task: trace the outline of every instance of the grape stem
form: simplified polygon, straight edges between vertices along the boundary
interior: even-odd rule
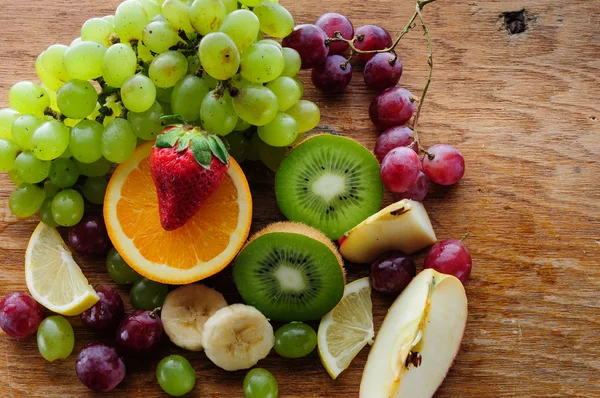
[[[55,119],[62,122],[63,121],[67,118],[65,116],[49,107],[47,107],[44,111],[44,115],[53,117]]]

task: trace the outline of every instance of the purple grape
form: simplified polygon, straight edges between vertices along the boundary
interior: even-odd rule
[[[421,202],[426,196],[429,190],[430,186],[430,179],[420,170],[418,178],[414,185],[408,190],[404,192],[398,193],[394,193],[394,198],[397,200],[405,199],[409,199]]]
[[[382,255],[371,264],[371,272],[370,277],[373,289],[385,293],[396,295],[401,293],[416,275],[416,268],[412,259],[407,255],[400,251],[392,251]]]
[[[130,314],[126,315],[119,327],[117,331],[117,340],[116,338],[117,347],[121,353],[130,356],[142,357],[150,355],[157,347],[162,339],[163,331],[163,326],[160,317],[154,312],[143,310],[136,310]]]
[[[382,50],[391,47],[393,43],[390,35],[388,31],[381,27],[373,25],[364,25],[355,30],[355,36],[358,38],[354,44],[357,49],[363,51]],[[359,59],[366,62],[375,56],[375,52],[370,54],[358,54]]]
[[[409,146],[414,142],[413,134],[413,130],[406,126],[396,126],[386,130],[377,138],[374,150],[374,154],[380,163],[388,152],[395,148]],[[415,143],[411,148],[418,153],[418,147]]]
[[[327,57],[329,49],[325,43],[327,36],[325,32],[318,26],[310,24],[303,24],[295,27],[291,34],[286,37],[282,40],[282,46],[295,49],[299,54],[302,60],[301,69],[309,69],[324,63]]]
[[[32,335],[36,332],[43,318],[43,307],[32,298],[29,294],[17,292],[13,292],[4,297],[0,303],[0,326],[9,336],[19,339],[23,339]]]
[[[316,25],[324,31],[329,38],[333,38],[336,32],[340,32],[344,39],[351,40],[354,35],[354,29],[352,23],[343,15],[332,12],[324,14],[317,20]],[[347,43],[343,42],[334,42],[329,45],[329,55],[341,54],[349,47]]]
[[[416,100],[408,90],[398,87],[393,87],[385,90],[377,96],[371,103],[369,109],[369,116],[377,128],[384,129],[405,124],[411,119],[416,107]]]
[[[79,223],[70,229],[68,242],[70,247],[77,253],[85,256],[100,257],[106,256],[112,245],[107,232],[102,215],[87,215]]]
[[[92,330],[100,332],[115,331],[124,316],[124,304],[119,294],[109,286],[103,285],[95,290],[100,299],[94,306],[84,312],[80,316],[83,324]]]
[[[124,362],[113,347],[102,343],[91,343],[84,347],[79,354],[76,361],[76,372],[78,377],[83,384],[92,390],[98,392],[108,392],[114,389],[125,377],[126,369]]]
[[[424,260],[424,268],[432,268],[442,273],[452,275],[456,277],[464,284],[469,278],[472,268],[472,259],[470,253],[462,241],[454,239],[447,239],[438,242],[431,247]]]
[[[395,86],[398,82],[402,74],[402,63],[398,57],[391,53],[378,53],[367,62],[364,69],[364,80],[367,86],[373,90],[378,91],[382,91],[388,88]]]
[[[352,69],[350,65],[343,56],[337,55],[327,56],[326,62],[312,69],[311,76],[313,84],[320,90],[326,92],[338,92],[344,90],[350,81],[352,76]]]
[[[423,159],[423,170],[428,177],[433,181],[438,184],[446,186],[455,184],[461,180],[465,171],[465,165],[464,158],[460,152],[455,148],[449,145],[443,144],[436,144],[426,151],[434,156],[432,160],[427,154]]]
[[[386,155],[381,164],[381,168],[380,173],[382,181],[386,188],[393,192],[404,192],[410,189],[417,181],[420,170],[420,160],[418,156],[413,150],[406,147],[399,147],[392,150]]]

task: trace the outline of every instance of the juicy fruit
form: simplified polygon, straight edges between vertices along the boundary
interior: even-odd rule
[[[266,317],[254,307],[242,304],[234,304],[219,310],[206,321],[202,335],[202,344],[208,358],[216,365],[225,370],[231,371],[250,368],[268,355],[274,344],[274,336],[273,329]]]
[[[118,350],[128,356],[141,357],[145,357],[151,354],[158,346],[161,340],[163,333],[163,328],[162,323],[159,317],[156,313],[145,310],[137,310],[125,316],[117,331],[116,343]]]
[[[362,39],[357,40],[355,43],[355,47],[360,50],[366,51],[381,50],[388,48],[392,46],[392,39],[388,31],[380,26],[372,25],[363,25],[356,29],[355,36],[362,36]],[[358,58],[366,62],[376,55],[372,53],[370,54],[358,54]]]
[[[124,379],[126,370],[125,364],[114,348],[102,343],[91,343],[84,347],[78,355],[76,362],[76,372],[78,377],[83,384],[92,390],[98,392],[107,392],[111,391]]]
[[[315,25],[304,24],[302,25],[297,25],[289,35],[283,39],[282,43],[283,47],[288,47],[292,48],[298,52],[302,61],[302,69],[308,69],[322,64],[325,60],[328,54],[329,50],[325,43],[327,36],[325,32],[319,27]]]
[[[377,53],[366,64],[364,70],[364,80],[367,86],[373,90],[378,91],[382,91],[388,88],[395,86],[398,82],[402,74],[402,63],[396,54],[389,53]]]
[[[420,161],[418,156],[412,149],[405,147],[399,147],[391,150],[384,158],[381,163],[381,178],[385,186],[393,192],[404,192],[411,188],[416,183],[419,176],[420,168]]]
[[[423,171],[431,180],[440,185],[453,185],[462,179],[465,169],[464,159],[461,153],[455,148],[449,145],[442,144],[438,144],[428,148],[427,152],[433,156],[431,157],[428,155],[423,158]]]
[[[103,285],[95,289],[100,300],[89,309],[83,312],[80,316],[82,323],[87,327],[95,331],[102,332],[115,331],[124,316],[124,304],[119,294],[108,285]]]
[[[324,92],[339,92],[344,90],[346,86],[350,83],[352,75],[352,67],[343,56],[337,55],[332,55],[327,57],[324,63],[313,68],[311,72],[311,79],[316,88]]]
[[[336,32],[340,32],[342,37],[347,40],[352,40],[354,36],[354,29],[352,23],[344,16],[340,14],[332,12],[324,14],[316,21],[315,25],[321,28],[326,33],[328,37],[333,38]],[[349,47],[347,43],[343,42],[333,42],[329,44],[329,55],[337,54],[341,54]]]
[[[271,319],[283,321],[299,321],[319,319],[333,308],[343,296],[344,274],[343,264],[338,252],[328,239],[321,232],[302,224],[289,222],[272,224],[253,236],[239,254],[234,264],[234,279],[239,292],[246,303],[255,307]]]
[[[172,231],[182,226],[191,219],[202,205],[220,186],[227,172],[228,164],[228,156],[226,148],[220,139],[193,128],[178,126],[167,130],[158,137],[150,158],[151,173],[156,187],[161,218],[161,224],[165,230]]]
[[[316,333],[312,327],[302,322],[291,322],[280,327],[275,333],[275,343],[274,347],[276,352],[281,356],[287,358],[300,358],[310,354],[315,348],[317,344],[317,338]]]
[[[372,287],[377,291],[387,293],[393,295],[398,295],[410,282],[416,276],[416,268],[414,263],[411,258],[404,253],[399,251],[393,251],[384,254],[379,257],[371,264],[370,271],[370,278]]]
[[[152,142],[139,147],[130,159],[119,166],[112,177],[107,190],[104,208],[105,220],[109,234],[115,247],[129,265],[138,272],[152,280],[173,284],[186,284],[205,278],[221,270],[232,260],[246,240],[249,230],[252,211],[251,198],[248,185],[243,172],[234,160],[230,159],[229,171],[219,189],[213,194],[188,223],[174,231],[167,232],[161,227],[155,188],[150,172],[148,157],[152,149]],[[211,245],[206,245],[205,241],[210,241]]]
[[[381,204],[383,191],[379,171],[379,165],[373,154],[357,142],[345,137],[330,135],[317,135],[307,139],[291,150],[281,164],[276,175],[276,195],[279,208],[289,220],[304,223],[320,230],[331,239],[338,239],[344,232],[353,227],[370,215],[379,210]]]
[[[409,200],[402,200],[387,207],[369,217],[347,233],[339,240],[340,252],[345,259],[353,262],[366,264],[375,260],[380,254],[392,250],[399,250],[410,254],[436,242],[436,236],[426,211],[421,203]]]
[[[279,390],[277,381],[271,373],[265,369],[261,368],[254,368],[248,372],[243,381],[243,386],[245,398],[277,398]]]
[[[195,384],[196,378],[194,370],[188,360],[179,355],[172,355],[162,359],[159,363],[156,370],[156,377],[162,389],[171,396],[180,396],[184,395],[192,390]]]
[[[454,239],[447,239],[436,243],[429,250],[424,260],[424,268],[431,268],[441,273],[452,275],[460,280],[464,284],[468,279],[472,269],[472,258],[467,248],[462,241]]]
[[[422,202],[428,193],[431,184],[429,179],[421,170],[416,182],[406,191],[398,193],[394,193],[394,198],[397,200],[406,199],[410,199],[416,201]]]
[[[361,381],[360,396],[364,398],[403,397],[431,397],[439,387],[459,350],[465,327],[467,316],[467,300],[464,289],[459,280],[452,276],[441,274],[431,269],[426,269],[415,277],[390,308],[381,327],[367,361]],[[417,361],[406,361],[409,356]]]
[[[79,223],[70,229],[68,242],[71,249],[77,253],[83,255],[101,257],[105,256],[111,248],[111,244],[106,229],[102,215],[87,215]]]
[[[382,162],[387,153],[393,149],[399,147],[407,147],[410,145],[415,152],[418,152],[418,145],[414,144],[413,130],[407,126],[396,126],[386,130],[380,134],[377,138],[374,150],[374,153],[379,162]]]
[[[377,128],[381,129],[385,129],[396,126],[406,124],[412,116],[416,108],[415,104],[416,100],[408,90],[398,87],[392,87],[385,90],[373,99],[369,107],[369,116]]]
[[[54,315],[44,319],[40,324],[37,333],[37,343],[40,353],[47,361],[52,362],[59,359],[66,359],[71,353],[74,347],[74,332],[72,327],[68,321],[63,317],[58,315]]]
[[[168,286],[157,282],[152,281],[146,278],[141,278],[134,282],[130,292],[130,300],[133,308],[139,309],[152,310],[160,307],[163,303],[168,293]]]
[[[40,323],[43,318],[43,308],[29,295],[25,293],[13,292],[4,297],[0,303],[0,326],[4,332],[13,337],[19,339],[23,339],[30,336],[36,332]]]
[[[140,275],[127,264],[116,250],[117,249],[112,248],[109,252],[106,259],[106,264],[108,273],[110,277],[115,283],[120,284],[131,284],[142,278]]]

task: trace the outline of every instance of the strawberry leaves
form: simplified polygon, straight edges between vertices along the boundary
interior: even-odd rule
[[[169,148],[174,146],[183,134],[184,130],[180,126],[171,129],[159,135],[156,141],[156,147],[161,148]]]
[[[226,148],[223,142],[219,137],[214,135],[208,136],[209,140],[209,144],[211,151],[214,155],[216,157],[224,164],[228,164],[229,159],[228,158],[228,153]]]
[[[200,134],[194,136],[191,141],[191,145],[190,147],[193,155],[198,164],[208,170],[210,169],[210,165],[212,161],[212,155],[209,144],[209,140],[204,134]]]

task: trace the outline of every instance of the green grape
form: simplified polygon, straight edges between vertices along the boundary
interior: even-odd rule
[[[200,60],[197,54],[194,54],[187,57],[188,63],[188,74],[194,75],[198,74],[201,68],[201,65]]]
[[[12,170],[15,168],[15,161],[21,149],[19,147],[16,143],[11,140],[3,138],[0,138],[0,171],[4,171],[4,172]]]
[[[143,35],[143,41],[146,47],[151,51],[159,54],[169,50],[172,47],[183,41],[179,35],[176,29],[172,27],[168,21],[155,21],[150,23],[144,28]]]
[[[150,51],[144,44],[143,42],[138,42],[137,48],[138,52],[138,57],[146,63],[150,63],[155,57],[156,56],[152,53]]]
[[[302,81],[297,77],[299,76],[293,76],[295,77],[291,77],[295,80],[299,87],[301,91],[301,97],[304,96],[304,85]]]
[[[156,88],[152,81],[147,77],[141,74],[137,74],[126,79],[121,88],[121,98],[125,106],[129,111],[136,112],[143,112],[149,109],[154,103],[156,99]]]
[[[250,144],[250,140],[242,133],[238,132],[234,132],[230,134],[225,138],[228,145],[228,152],[238,163],[242,163],[246,158],[248,149]]]
[[[74,332],[72,327],[68,321],[63,317],[58,315],[54,315],[48,317],[41,322],[38,328],[37,335],[37,343],[40,353],[47,361],[52,362],[61,359],[65,359],[72,353],[74,346]]]
[[[278,147],[282,147],[290,145],[294,142],[299,132],[298,129],[298,124],[294,118],[283,112],[279,112],[271,122],[263,126],[258,126],[258,134],[262,141],[271,146]]]
[[[50,106],[50,98],[46,91],[40,86],[30,81],[21,81],[12,86],[9,91],[9,103],[11,108],[23,114],[32,114],[38,116],[42,116],[46,108]]]
[[[66,150],[69,145],[70,137],[70,129],[62,123],[60,121],[52,119],[43,123],[35,130],[30,139],[33,154],[39,159],[44,160],[52,160],[57,158]]]
[[[258,41],[257,40],[256,44],[266,44],[271,45],[276,47],[281,51],[283,51],[283,48],[281,44],[275,40],[271,39],[262,39]]]
[[[146,12],[147,16],[151,19],[155,17],[161,13],[161,5],[156,2],[157,1],[151,0],[135,0],[137,1],[141,4]]]
[[[60,111],[57,104],[57,92],[49,88],[44,84],[42,82],[41,87],[46,91],[49,96],[50,100],[50,108],[55,111],[58,112]]]
[[[194,29],[191,24],[189,15],[190,13],[189,6],[185,3],[179,0],[166,0],[162,5],[162,13],[174,28],[178,30],[182,30],[188,34],[194,32]]]
[[[90,203],[95,204],[103,204],[107,186],[108,182],[106,178],[102,177],[88,177],[85,181],[81,188],[83,195]]]
[[[72,78],[86,81],[98,78],[102,75],[102,60],[107,49],[104,45],[91,41],[82,41],[69,47],[64,54],[63,64],[67,72]]]
[[[244,131],[250,128],[251,126],[251,124],[242,119],[238,117],[238,123],[237,121],[235,128],[234,126],[234,131]]]
[[[200,43],[198,54],[200,58],[202,66],[207,73],[214,78],[220,80],[226,80],[234,76],[237,72],[240,65],[240,56],[237,48],[235,44],[225,33],[219,32],[212,32],[205,36]]]
[[[52,201],[51,209],[54,220],[60,225],[66,227],[70,227],[76,225],[82,219],[84,211],[84,201],[80,193],[73,189],[65,189],[55,195]]]
[[[291,322],[280,327],[275,333],[275,343],[274,347],[276,352],[281,356],[287,358],[301,358],[311,353],[316,348],[317,342],[317,336],[315,330],[310,326],[302,322]]]
[[[253,43],[260,28],[260,24],[258,19],[254,13],[248,10],[241,9],[232,12],[226,15],[218,31],[225,33],[232,39],[239,51],[242,51]]]
[[[298,124],[299,133],[303,133],[313,129],[317,126],[320,120],[320,111],[317,105],[311,101],[305,100],[300,100],[285,112],[294,118]]]
[[[119,118],[113,120],[106,126],[102,135],[101,145],[103,156],[108,160],[115,163],[122,163],[130,157],[137,145],[137,137],[133,131],[131,124],[128,120]]]
[[[11,132],[13,124],[20,115],[20,113],[15,110],[11,108],[2,108],[0,111],[0,138],[4,138],[11,139],[13,138],[12,132]]]
[[[14,163],[15,168],[20,178],[27,183],[33,184],[34,183],[38,183],[46,179],[49,175],[51,163],[48,161],[38,159],[32,152],[26,151],[27,152],[22,152],[15,158]]]
[[[283,76],[293,77],[297,75],[301,68],[301,58],[299,54],[295,49],[288,47],[284,47],[283,50],[284,64],[284,68],[281,74]]]
[[[164,391],[171,396],[181,396],[186,394],[192,390],[196,381],[195,371],[187,359],[179,355],[171,355],[164,358],[158,363],[156,371],[156,377],[159,384]]]
[[[55,78],[64,82],[65,82],[71,79],[71,77],[63,65],[64,55],[69,47],[65,45],[58,44],[54,44],[47,48],[43,53],[42,58],[42,62],[44,70]]]
[[[60,110],[67,117],[75,119],[83,119],[89,116],[94,111],[98,99],[98,95],[95,89],[88,81],[78,80],[71,80],[62,86],[57,93],[57,103]]]
[[[132,40],[141,40],[144,28],[148,23],[150,19],[143,7],[137,0],[126,0],[117,7],[114,18],[114,25],[116,34],[120,39],[121,43],[128,43]]]
[[[149,109],[144,112],[138,113],[132,112],[128,112],[127,118],[129,121],[135,135],[145,141],[152,140],[156,138],[164,129],[160,118],[163,114],[163,107],[156,101]]]
[[[8,174],[9,178],[14,185],[18,187],[20,185],[24,183],[24,181],[18,176],[18,172],[14,169],[8,171]],[[1,162],[1,158],[0,160]]]
[[[143,277],[130,267],[121,256],[116,249],[112,248],[109,252],[106,259],[106,264],[108,272],[110,277],[115,283],[120,284],[132,284],[137,281],[143,278]]]
[[[91,120],[82,120],[75,126],[71,130],[69,146],[73,158],[83,163],[91,163],[96,161],[102,157],[101,142],[104,127],[98,122]]]
[[[110,170],[113,164],[107,160],[103,157],[94,162],[90,163],[83,163],[76,160],[76,163],[80,172],[80,174],[89,177],[98,177],[106,175]]]
[[[43,185],[43,190],[45,195],[45,199],[52,198],[61,191],[61,189],[55,185],[55,184],[48,180],[49,181],[45,181]]]
[[[200,116],[202,125],[205,130],[213,134],[226,135],[232,132],[237,123],[238,117],[233,107],[231,95],[226,91],[221,95],[217,95],[215,91],[210,91],[204,98],[200,110]]]
[[[267,84],[266,87],[270,89],[277,96],[280,111],[285,111],[295,104],[301,97],[302,91],[297,82],[293,78],[285,76],[281,76]]]
[[[153,310],[162,306],[163,303],[168,292],[168,286],[145,278],[135,281],[130,292],[130,297],[131,305],[136,309]]]
[[[187,58],[181,53],[177,51],[167,51],[158,55],[151,63],[149,69],[149,76],[155,86],[163,88],[172,87],[187,73],[188,67]]]
[[[256,161],[260,160],[260,146],[262,142],[258,135],[259,134],[254,134],[251,139],[248,147],[246,151],[246,158],[251,161]]]
[[[46,86],[53,90],[56,90],[61,87],[65,82],[57,78],[53,75],[46,71],[43,65],[43,61],[44,51],[37,57],[35,65],[36,72],[41,82]]]
[[[114,29],[114,25],[110,22],[102,18],[91,18],[84,23],[81,30],[81,39],[84,41],[91,41],[104,45],[102,46],[110,47],[112,43],[111,38],[115,34]]]
[[[72,46],[77,44],[81,42],[81,37],[76,37],[78,38],[73,39],[69,46]]]
[[[150,22],[168,22],[168,21],[164,15],[162,14],[158,14],[152,18]]]
[[[259,6],[254,8],[253,10],[260,22],[260,30],[265,33],[273,37],[279,38],[283,38],[289,35],[292,31],[294,27],[294,21],[290,12],[284,7],[277,3],[266,1]]]
[[[255,83],[263,83],[271,81],[278,77],[283,70],[284,65],[284,61],[282,53],[278,48],[272,45],[256,43],[247,48],[241,55],[241,75],[246,79]]]
[[[74,161],[70,159],[59,158],[52,161],[49,177],[50,181],[58,187],[61,188],[69,188],[73,186],[77,181],[79,177],[79,171]]]
[[[217,86],[219,84],[219,80],[216,79],[211,76],[207,73],[203,73],[202,75],[202,79],[207,83],[208,87],[210,90],[214,90]]]
[[[164,88],[156,87],[156,100],[161,102],[164,103],[170,103],[171,101],[172,92],[174,88],[175,87]]]
[[[259,31],[257,35],[255,40],[256,42],[260,41],[264,39],[264,37],[262,33],[262,32]]]
[[[115,19],[114,15],[108,15],[101,18],[103,19],[110,23],[113,27],[114,28]]]
[[[263,1],[264,0],[241,0],[243,1],[238,1],[243,5],[249,7],[255,7],[260,5]]]
[[[26,218],[31,216],[39,210],[45,198],[44,192],[42,189],[35,185],[25,183],[18,186],[11,194],[9,198],[9,210],[16,216],[22,218]]]
[[[222,0],[223,3],[226,9],[226,14],[228,14],[237,10],[238,8],[238,4],[237,0]]]
[[[194,0],[190,7],[190,12],[189,16],[191,24],[198,33],[202,35],[217,31],[221,25],[226,15],[226,8],[221,0]]]
[[[45,198],[39,210],[40,220],[45,224],[51,227],[55,228],[59,226],[54,219],[52,215],[52,211],[51,206],[53,198]]]
[[[120,88],[125,80],[136,73],[137,63],[137,57],[133,49],[125,44],[118,43],[109,47],[105,53],[102,63],[102,75],[106,83],[111,87]]]
[[[69,147],[67,147],[67,149],[58,157],[61,158],[67,158],[67,159],[72,157],[72,153]],[[81,121],[74,121],[78,123]],[[72,132],[72,129],[71,130]]]
[[[278,398],[278,383],[274,376],[268,371],[262,368],[254,368],[248,372],[244,379],[243,384],[244,394],[246,398]]]
[[[200,117],[200,112],[202,101],[209,92],[209,88],[204,79],[191,75],[187,75],[180,80],[173,89],[170,100],[171,107],[174,114],[179,114],[188,122],[192,122],[196,120]]]
[[[273,120],[277,114],[278,106],[277,98],[271,90],[261,85],[256,84],[252,84],[238,88],[238,93],[233,99],[234,108],[239,117],[256,126],[261,126],[265,125]]]
[[[273,171],[277,171],[279,166],[288,152],[288,147],[273,147],[263,142],[261,142],[259,150],[259,157],[263,164],[267,167]]]

